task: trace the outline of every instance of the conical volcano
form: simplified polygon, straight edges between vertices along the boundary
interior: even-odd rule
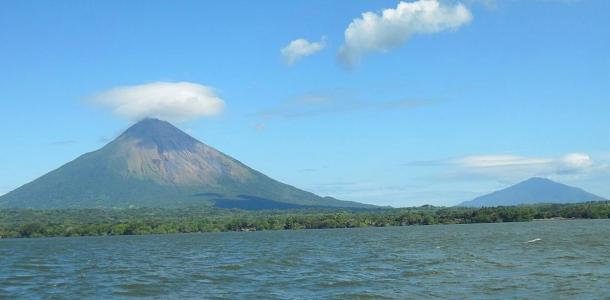
[[[231,157],[195,139],[167,122],[155,119],[145,119],[132,126],[114,140],[99,150],[85,154],[57,169],[1,197],[0,207],[47,209],[53,208],[136,207],[181,207],[197,205],[213,205],[226,208],[261,209],[271,209],[312,207],[362,207],[367,205],[358,203],[338,200],[328,197],[321,197],[274,180]]]
[[[504,206],[543,203],[572,203],[594,201],[602,201],[606,199],[590,193],[578,188],[569,186],[543,178],[534,177],[499,191],[484,195],[469,201],[463,202],[458,206],[481,207]]]

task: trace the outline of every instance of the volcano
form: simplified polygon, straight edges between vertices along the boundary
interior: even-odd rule
[[[499,191],[484,195],[469,201],[463,202],[458,206],[479,207],[508,206],[525,204],[548,203],[572,203],[596,201],[602,201],[606,199],[590,193],[578,188],[569,186],[543,178],[534,177]]]
[[[154,119],[145,119],[133,125],[113,141],[96,151],[85,154],[51,172],[0,197],[0,208],[13,208],[53,209],[58,208],[108,208],[153,207],[169,208],[208,205],[224,208],[259,209],[278,209],[312,207],[367,207],[368,205],[319,196],[277,181],[249,167],[237,160],[199,141],[165,121]]]

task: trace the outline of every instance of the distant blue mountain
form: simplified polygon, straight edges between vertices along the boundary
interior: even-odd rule
[[[478,197],[470,201],[465,201],[457,206],[478,207],[507,206],[524,204],[547,203],[570,203],[607,200],[603,198],[585,191],[579,188],[569,186],[549,180],[549,179],[535,177],[522,182],[502,190]]]

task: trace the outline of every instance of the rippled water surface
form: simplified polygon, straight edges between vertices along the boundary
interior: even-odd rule
[[[580,220],[493,224],[421,226],[383,228],[194,234],[141,236],[24,239],[0,240],[0,298],[126,298],[135,297],[178,298],[299,299],[308,298],[361,299],[482,298],[523,298],[610,299],[610,220]]]

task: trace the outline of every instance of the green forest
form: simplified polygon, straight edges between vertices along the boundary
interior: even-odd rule
[[[116,209],[64,209],[48,210],[6,209],[0,210],[0,238],[14,238],[70,236],[132,235],[207,232],[311,229],[372,227],[447,224],[493,223],[498,222],[525,222],[540,219],[560,218],[565,219],[595,219],[610,218],[610,201],[570,204],[544,204],[485,208],[443,207],[426,206],[407,208],[356,209],[307,209],[250,211],[207,207],[194,207],[178,209],[144,208]]]

